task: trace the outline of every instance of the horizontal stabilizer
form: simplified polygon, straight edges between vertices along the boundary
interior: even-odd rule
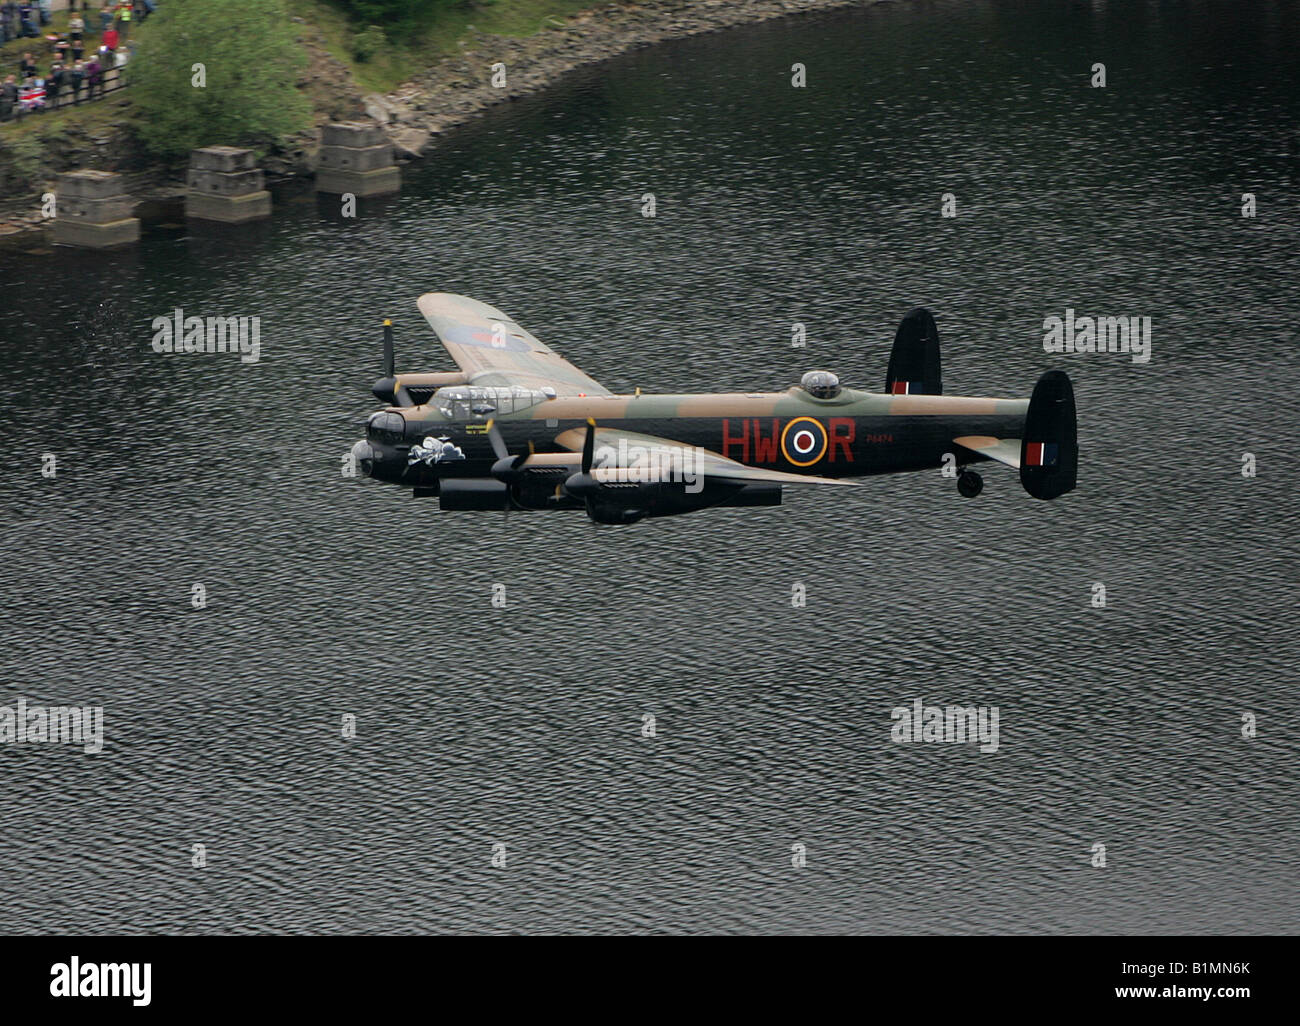
[[[1001,439],[990,436],[964,436],[953,439],[954,443],[978,453],[988,458],[1019,470],[1021,454],[1021,438]]]

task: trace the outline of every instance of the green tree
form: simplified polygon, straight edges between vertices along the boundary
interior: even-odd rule
[[[282,0],[168,0],[142,27],[139,46],[128,67],[131,85],[128,93],[139,113],[138,131],[145,148],[158,155],[177,156],[202,146],[235,145],[265,148],[309,123],[311,105],[297,87],[298,74],[308,61]]]

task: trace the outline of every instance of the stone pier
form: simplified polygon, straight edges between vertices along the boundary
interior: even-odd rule
[[[316,175],[316,191],[334,194],[350,193],[358,197],[370,197],[394,193],[400,190],[400,171],[394,164],[393,148],[379,125],[371,122],[343,122],[324,125]]]
[[[136,201],[126,194],[120,174],[104,171],[85,170],[60,174],[56,191],[56,215],[53,225],[53,244],[94,249],[102,249],[134,243],[140,239],[140,221],[132,215]]]
[[[185,213],[187,218],[233,223],[241,223],[271,217],[272,195],[264,189],[264,172],[254,166],[254,156],[251,150],[225,146],[218,146],[192,150],[185,201]]]

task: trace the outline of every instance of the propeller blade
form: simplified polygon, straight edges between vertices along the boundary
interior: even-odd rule
[[[588,427],[582,451],[580,472],[570,475],[562,484],[563,491],[568,495],[579,498],[588,498],[600,490],[600,484],[591,474],[594,455],[594,437],[596,426],[594,419],[587,418]]]
[[[511,456],[493,419],[487,422],[487,430],[494,452],[497,457],[489,472],[495,478],[508,484],[518,483],[520,477],[520,469],[534,451],[534,445],[530,439],[528,451]]]
[[[498,460],[506,459],[509,455],[507,448],[493,418],[487,421],[486,430],[494,452]]]
[[[384,376],[391,378],[395,373],[395,356],[393,338],[392,320],[386,318],[383,323],[384,329]]]
[[[594,432],[597,425],[592,417],[587,419],[588,428],[583,447],[582,454],[581,468],[583,475],[589,474],[592,466],[594,451]]]

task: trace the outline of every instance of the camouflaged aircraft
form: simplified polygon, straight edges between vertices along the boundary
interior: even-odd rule
[[[895,338],[882,393],[844,388],[830,371],[811,371],[786,391],[770,393],[614,394],[532,336],[502,311],[464,296],[431,292],[419,298],[418,307],[459,369],[456,373],[396,373],[391,322],[384,322],[385,375],[371,390],[387,406],[366,420],[366,438],[351,450],[356,465],[369,477],[408,487],[416,497],[438,497],[442,510],[583,510],[598,524],[622,523],[713,508],[779,505],[785,487],[861,485],[850,478],[952,466],[961,496],[979,495],[983,480],[968,464],[992,461],[1016,468],[1026,493],[1050,500],[1076,487],[1076,415],[1071,381],[1063,371],[1043,373],[1028,400],[943,396],[938,335],[933,315],[920,307],[904,317]]]

